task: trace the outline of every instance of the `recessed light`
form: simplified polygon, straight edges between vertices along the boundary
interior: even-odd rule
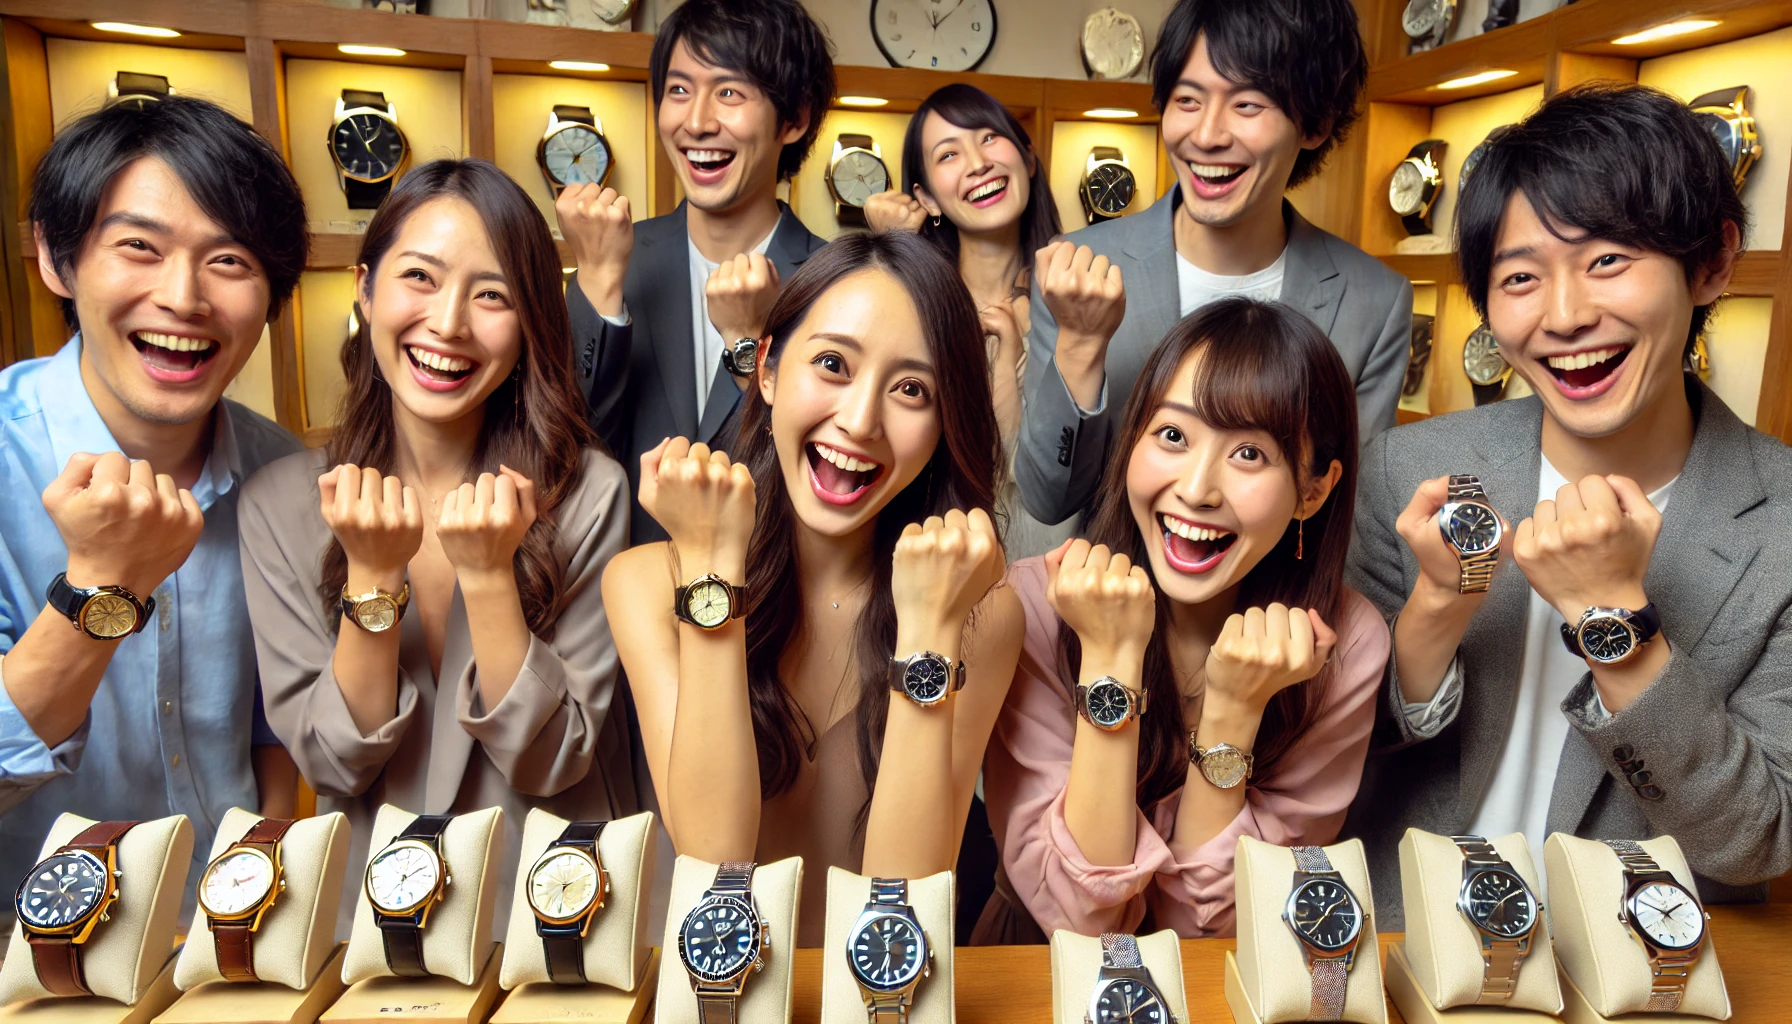
[[[123,22],[102,21],[90,23],[92,28],[102,31],[156,38],[177,38],[182,34],[175,30],[161,27],[141,25]]]
[[[1612,41],[1614,45],[1633,45],[1647,43],[1705,30],[1717,26],[1721,22],[1714,20],[1691,19],[1668,23],[1618,38]]]
[[[1084,111],[1083,116],[1093,118],[1106,118],[1110,119],[1127,118],[1134,118],[1139,116],[1136,110],[1124,108],[1113,108],[1103,107]]]
[[[838,96],[838,103],[843,106],[869,108],[882,107],[888,105],[888,99],[878,97],[853,95]]]
[[[587,72],[606,72],[611,70],[610,65],[604,63],[570,60],[556,60],[548,62],[550,67],[557,70]]]
[[[1518,73],[1514,70],[1498,69],[1479,73],[1447,81],[1439,84],[1435,88],[1442,90],[1449,90],[1465,88],[1514,76]]]
[[[337,50],[344,54],[360,56],[402,57],[407,55],[407,51],[398,48],[372,45],[350,44],[338,44]]]

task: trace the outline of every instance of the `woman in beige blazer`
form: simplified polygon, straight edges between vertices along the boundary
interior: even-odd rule
[[[625,475],[589,432],[574,381],[558,260],[546,223],[521,188],[488,162],[432,162],[407,174],[370,221],[356,270],[357,329],[341,353],[347,383],[330,444],[271,463],[245,485],[239,514],[245,583],[268,719],[319,796],[319,811],[342,810],[353,824],[351,866],[339,926],[347,932],[373,817],[384,802],[418,813],[460,813],[497,805],[505,810],[500,885],[514,877],[521,826],[529,808],[540,806],[569,819],[607,819],[637,811],[626,715],[614,708],[618,663],[598,583],[608,560],[625,546],[628,500]],[[498,929],[504,928],[508,900],[499,900]]]

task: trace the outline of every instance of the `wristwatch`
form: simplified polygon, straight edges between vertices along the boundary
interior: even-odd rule
[[[889,190],[890,174],[881,157],[881,149],[873,138],[864,134],[842,133],[836,140],[828,167],[826,180],[829,190],[835,201],[835,217],[840,224],[852,226],[865,226],[864,206],[871,196]]]
[[[381,633],[396,627],[403,618],[410,599],[410,588],[407,580],[397,596],[376,587],[362,595],[350,595],[345,584],[340,600],[340,613],[360,628],[371,633]]]
[[[1458,911],[1479,935],[1485,972],[1478,1005],[1508,1005],[1515,991],[1520,966],[1529,953],[1541,906],[1526,882],[1491,844],[1480,836],[1451,836],[1463,856],[1462,881],[1457,901]]]
[[[1078,683],[1076,690],[1078,710],[1081,717],[1100,730],[1111,732],[1120,730],[1146,712],[1148,701],[1147,691],[1126,686],[1111,676],[1103,676],[1086,684]]]
[[[1205,749],[1195,743],[1195,734],[1191,731],[1189,738],[1190,757],[1206,780],[1219,789],[1234,789],[1249,778],[1254,768],[1254,755],[1229,743],[1221,742]]]
[[[568,185],[591,183],[603,186],[613,170],[613,154],[600,122],[587,107],[571,105],[555,105],[550,112],[547,128],[537,147],[537,163],[551,191],[556,197]]]
[[[595,916],[604,905],[611,885],[598,850],[599,838],[607,822],[600,821],[571,822],[527,872],[527,901],[536,918],[536,931],[541,940],[550,980],[557,985],[581,985],[586,983],[583,941]]]
[[[1481,26],[1482,34],[1515,24],[1519,14],[1519,0],[1489,0],[1488,13]]]
[[[440,850],[441,835],[454,815],[419,815],[396,837],[368,861],[363,884],[382,936],[386,961],[394,976],[420,978],[429,976],[423,959],[422,932],[432,909],[443,899],[445,889],[452,880]]]
[[[763,970],[765,953],[771,946],[769,927],[758,911],[750,889],[755,866],[752,862],[729,862],[719,865],[713,885],[684,919],[678,934],[678,954],[692,984],[698,1006],[698,1024],[737,1024],[738,1004],[749,974]]]
[[[1740,190],[1749,171],[1762,154],[1763,148],[1758,136],[1756,121],[1746,106],[1749,88],[1745,85],[1709,92],[1691,101],[1689,106],[1715,137],[1730,167],[1736,187]]]
[[[904,879],[872,878],[871,898],[849,932],[847,955],[848,966],[865,1002],[870,1024],[906,1024],[910,1007],[922,979],[931,977],[932,949],[920,921],[908,901],[908,882]]]
[[[906,696],[915,703],[924,707],[939,705],[950,694],[962,689],[966,680],[966,667],[964,663],[930,651],[921,651],[906,658],[891,657],[890,690]]]
[[[715,574],[705,574],[675,589],[675,615],[677,619],[705,630],[716,630],[732,619],[744,616],[746,609],[746,593],[744,587],[731,584]]]
[[[1282,918],[1303,947],[1311,979],[1310,1021],[1340,1021],[1345,1006],[1349,971],[1353,966],[1356,947],[1364,927],[1362,906],[1339,872],[1333,868],[1323,847],[1295,846],[1292,851],[1296,864],[1292,887]]]
[[[1441,190],[1441,159],[1448,144],[1439,138],[1419,142],[1395,169],[1390,179],[1388,192],[1390,206],[1401,219],[1409,236],[1431,233],[1429,217]]]
[[[1410,397],[1418,395],[1424,383],[1424,377],[1432,350],[1435,318],[1430,314],[1415,313],[1412,315],[1408,359],[1401,391],[1402,397]]]
[[[1647,954],[1653,977],[1650,997],[1644,1010],[1655,1012],[1674,1012],[1680,1007],[1689,973],[1701,954],[1706,935],[1708,917],[1695,894],[1681,884],[1633,840],[1603,840],[1619,858],[1625,875],[1625,892],[1618,914]]]
[[[223,979],[230,982],[254,982],[260,980],[255,972],[252,943],[264,917],[285,887],[279,842],[294,822],[288,819],[260,818],[241,838],[207,866],[199,882],[197,900],[212,933],[217,963]]]
[[[110,920],[109,911],[120,895],[116,847],[121,837],[139,822],[111,821],[91,825],[29,870],[15,893],[15,911],[31,953],[33,965],[42,988],[56,996],[79,996],[92,994],[83,977],[82,950],[99,924]]]
[[[735,377],[751,377],[756,370],[759,342],[757,338],[745,337],[724,345],[721,354],[721,361],[724,370]]]
[[[1486,324],[1482,322],[1465,340],[1462,359],[1464,371],[1471,384],[1475,405],[1480,406],[1503,398],[1513,370],[1500,353],[1495,339]]]
[[[1103,933],[1100,937],[1102,948],[1102,962],[1085,1017],[1085,1024],[1175,1024],[1174,1017],[1148,970],[1143,964],[1136,938],[1129,934]]]
[[[115,104],[131,104],[139,108],[175,94],[166,76],[124,71],[118,71],[108,85],[108,106]]]
[[[1438,523],[1444,539],[1457,555],[1460,566],[1459,593],[1481,593],[1488,589],[1498,562],[1498,551],[1503,535],[1504,526],[1498,514],[1487,502],[1487,496],[1476,475],[1451,475],[1448,479],[1448,499],[1438,513]]]
[[[1608,665],[1619,664],[1629,659],[1660,632],[1662,620],[1651,602],[1634,611],[1623,608],[1589,607],[1573,627],[1564,621],[1560,626],[1561,636],[1568,651],[1575,656]]]
[[[65,573],[59,573],[50,583],[46,592],[46,603],[54,610],[66,616],[77,629],[91,638],[99,640],[112,640],[136,634],[146,626],[156,607],[154,598],[141,599],[123,586],[105,585],[89,588],[77,588],[67,582]]]
[[[1452,30],[1457,12],[1457,0],[1409,0],[1402,15],[1402,27],[1411,40],[1409,52],[1418,52],[1436,47],[1447,40]]]
[[[1095,223],[1118,218],[1124,214],[1135,198],[1137,188],[1136,179],[1122,151],[1114,147],[1094,146],[1086,158],[1084,172],[1078,184],[1077,193],[1088,223]]]
[[[398,125],[395,106],[389,103],[381,92],[344,89],[336,102],[326,146],[336,167],[339,181],[351,210],[374,210],[380,205],[400,171],[408,154],[408,141]]]

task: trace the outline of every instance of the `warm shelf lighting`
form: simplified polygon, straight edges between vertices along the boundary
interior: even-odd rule
[[[878,97],[855,95],[838,96],[838,103],[843,106],[853,107],[870,108],[882,107],[888,105],[888,99]]]
[[[101,31],[155,38],[177,38],[182,34],[175,30],[161,27],[141,25],[123,22],[102,21],[90,23],[92,28]]]
[[[611,70],[610,65],[604,63],[569,60],[555,60],[548,63],[551,68],[564,71],[591,72],[607,72]]]
[[[1139,116],[1136,110],[1124,108],[1111,108],[1103,107],[1084,111],[1083,116],[1093,118],[1115,119],[1128,118],[1134,118]]]
[[[1450,90],[1466,88],[1514,76],[1518,73],[1513,70],[1499,69],[1479,73],[1447,81],[1439,84],[1435,88],[1442,90]]]
[[[1634,45],[1648,43],[1701,31],[1717,26],[1721,22],[1714,20],[1690,19],[1668,23],[1618,38],[1612,41],[1614,45]]]
[[[407,51],[393,47],[340,43],[337,48],[341,53],[358,56],[395,57],[403,57],[407,55]]]

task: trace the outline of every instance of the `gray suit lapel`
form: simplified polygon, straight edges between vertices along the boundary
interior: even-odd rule
[[[1121,248],[1133,261],[1133,267],[1122,270],[1127,302],[1127,317],[1133,331],[1146,339],[1143,351],[1148,354],[1181,318],[1180,299],[1173,228],[1175,212],[1179,204],[1179,190],[1173,188],[1148,209],[1127,219],[1124,223],[1132,229]],[[1109,396],[1124,405],[1126,396]]]
[[[655,237],[641,239],[638,257],[646,308],[630,311],[633,316],[653,318],[651,342],[668,406],[680,435],[693,436],[698,426],[692,329],[691,281],[688,234],[684,206],[682,202]]]
[[[1345,287],[1345,279],[1328,254],[1323,234],[1284,200],[1284,214],[1289,232],[1281,301],[1303,311],[1329,336],[1337,318]]]

